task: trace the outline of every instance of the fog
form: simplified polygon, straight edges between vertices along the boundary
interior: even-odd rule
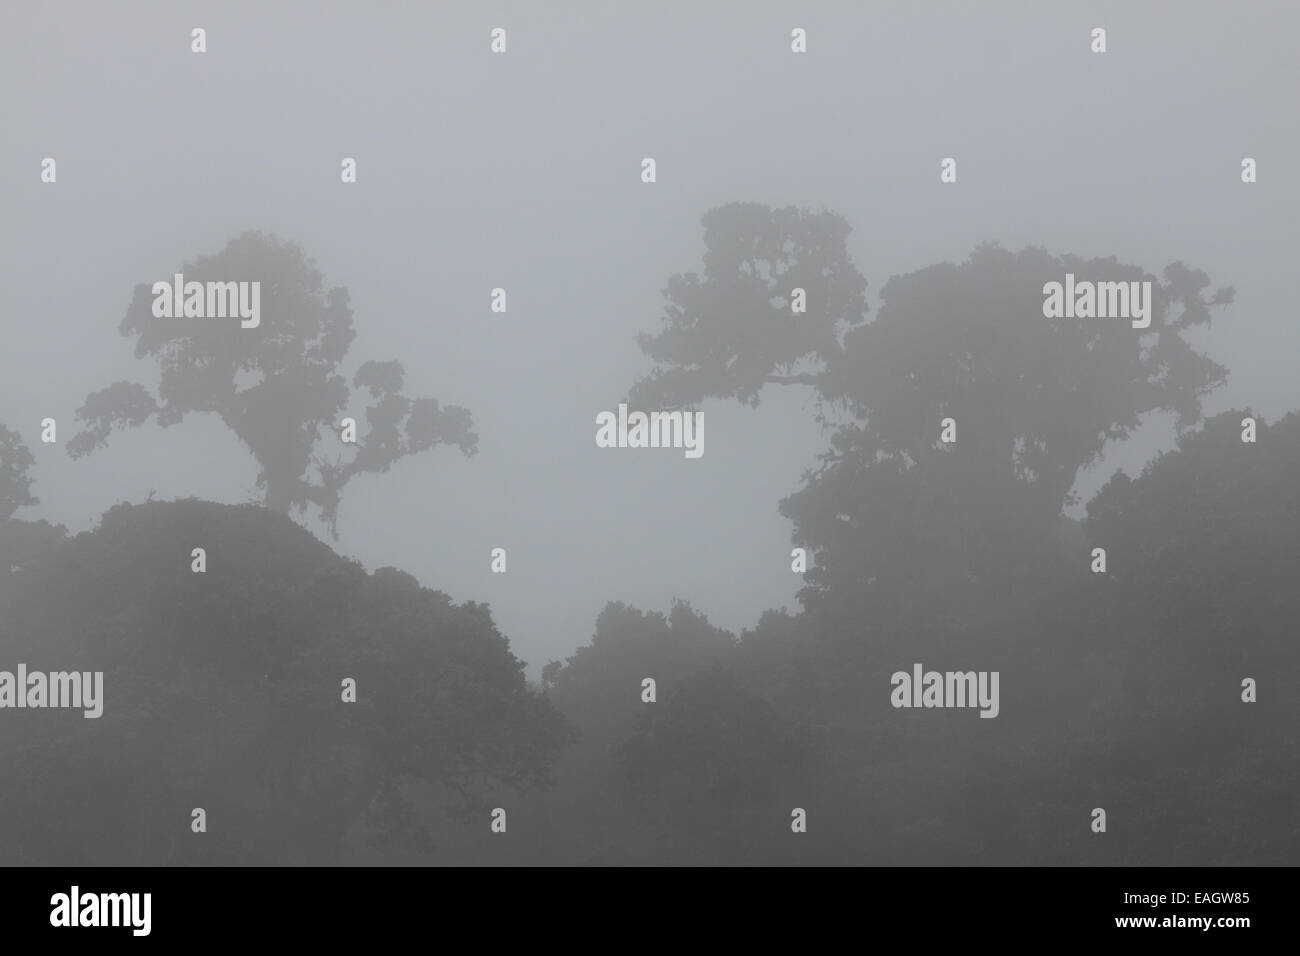
[[[138,284],[153,284],[251,229],[299,243],[332,286],[349,290],[357,336],[340,370],[350,379],[363,360],[400,360],[407,393],[470,409],[479,447],[471,457],[443,445],[352,481],[342,494],[335,541],[314,509],[291,517],[368,572],[391,565],[459,601],[484,601],[531,680],[590,641],[608,601],[666,614],[678,598],[736,635],[773,608],[799,609],[803,577],[791,573],[792,522],[777,510],[829,443],[810,386],[764,388],[759,407],[709,397],[703,457],[596,447],[596,414],[616,408],[653,365],[636,338],[659,333],[669,277],[701,269],[706,212],[733,202],[834,211],[852,227],[846,251],[865,279],[870,322],[886,280],[943,262],[962,263],[981,242],[1134,264],[1154,276],[1177,260],[1236,290],[1232,305],[1185,338],[1231,374],[1203,400],[1204,416],[1244,408],[1271,422],[1300,406],[1294,258],[1300,187],[1288,166],[1300,152],[1294,43],[1300,8],[1271,3],[689,3],[646,4],[10,3],[0,31],[0,261],[0,422],[19,433],[35,458],[30,474],[39,503],[14,515],[91,532],[113,504],[193,498],[230,505],[262,501],[256,458],[215,415],[196,413],[175,426],[126,428],[92,455],[73,459],[65,449],[87,395],[123,379],[157,392],[158,366],[118,330]],[[1172,414],[1157,412],[1078,475],[1073,518],[1119,468],[1132,476],[1175,443]],[[355,389],[346,411],[364,425],[365,396]],[[1258,183],[1241,182],[1242,158],[1257,159]],[[792,28],[807,30],[807,54],[791,53]],[[57,420],[59,442],[40,441],[42,419]],[[1107,52],[1089,50],[1092,28],[1107,29]],[[940,183],[943,158],[957,159],[957,182]],[[490,51],[492,28],[507,30],[507,53]],[[43,158],[57,160],[57,184],[40,181]],[[492,573],[493,548],[508,552],[508,573]],[[343,158],[356,158],[356,183],[340,182]],[[191,52],[192,28],[206,29],[207,52]],[[490,310],[495,287],[508,291],[505,313]],[[657,181],[642,182],[642,158],[656,160]]]

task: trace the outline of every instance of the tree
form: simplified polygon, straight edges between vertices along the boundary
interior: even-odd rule
[[[340,489],[357,474],[386,472],[397,459],[443,444],[455,444],[468,456],[478,449],[470,412],[459,406],[442,406],[433,398],[410,399],[401,394],[405,370],[398,361],[363,363],[355,373],[351,385],[368,390],[374,403],[364,412],[368,426],[359,427],[357,440],[331,462],[316,450],[327,432],[338,436],[339,416],[349,401],[350,389],[339,369],[355,336],[349,294],[345,288],[325,289],[322,275],[298,245],[256,232],[246,232],[231,240],[219,254],[187,262],[182,269],[186,282],[261,281],[264,321],[255,328],[242,328],[236,320],[155,317],[149,285],[139,284],[118,332],[137,337],[136,357],[152,356],[162,368],[157,400],[143,385],[120,381],[88,396],[77,417],[86,427],[67,444],[74,459],[105,445],[112,429],[139,426],[152,419],[165,428],[178,423],[189,413],[205,412],[217,415],[249,449],[261,467],[256,484],[265,488],[265,506],[282,513],[315,505],[335,536]]]
[[[34,463],[34,458],[22,441],[20,435],[0,424],[0,523],[10,519],[16,510],[23,507],[39,504],[39,499],[29,492],[32,481],[27,471]]]
[[[674,274],[663,291],[666,303],[662,330],[656,335],[642,334],[637,337],[642,350],[656,362],[655,370],[634,385],[629,399],[643,407],[695,405],[709,397],[731,398],[757,408],[762,387],[770,383],[821,386],[820,366],[842,355],[842,334],[866,321],[865,281],[847,255],[846,242],[851,228],[843,218],[830,212],[815,213],[790,207],[775,211],[757,203],[732,203],[711,210],[702,217],[706,247],[703,273]],[[805,288],[809,310],[805,315],[791,315],[792,288]]]
[[[609,601],[597,617],[595,632],[590,644],[579,647],[563,666],[549,671],[550,699],[581,730],[586,740],[615,737],[625,732],[645,705],[640,700],[641,681],[649,676],[666,685],[711,663],[728,659],[735,647],[735,635],[711,624],[706,615],[677,599],[668,613],[643,611],[620,602]]]
[[[632,810],[633,824],[653,835],[660,857],[673,862],[690,861],[707,865],[766,862],[776,860],[787,829],[771,824],[788,817],[792,803],[811,795],[822,796],[820,769],[803,731],[737,678],[729,661],[718,661],[667,684],[661,705],[641,708],[633,730],[611,751],[616,783],[614,805]]]
[[[19,434],[0,424],[0,581],[15,571],[22,571],[31,564],[49,556],[67,538],[67,528],[42,520],[33,522],[16,519],[12,516],[19,508],[37,505],[41,501],[29,491],[33,480],[27,473],[35,459],[22,442]]]
[[[99,721],[32,710],[8,711],[0,729],[7,775],[24,786],[0,788],[0,864],[27,860],[104,863],[333,863],[364,838],[418,848],[430,827],[449,827],[441,808],[481,805],[487,788],[502,784],[518,790],[547,786],[553,759],[571,737],[556,709],[526,686],[523,667],[481,603],[456,603],[391,567],[369,574],[284,517],[257,508],[188,500],[117,506],[104,515],[99,527],[65,543],[56,564],[28,570],[22,588],[0,586],[0,660],[50,661],[53,668],[104,672],[104,713]],[[203,807],[222,824],[201,841],[186,841],[191,807]],[[188,557],[196,541],[221,558],[221,570],[193,574]],[[355,701],[344,702],[343,679],[355,680]]]
[[[1210,322],[1210,308],[1232,302],[1230,287],[1205,295],[1209,277],[1178,262],[1165,267],[1162,281],[1112,258],[1090,260],[1031,248],[1015,254],[994,245],[978,246],[964,264],[937,264],[886,282],[878,318],[866,322],[865,283],[847,256],[848,224],[833,214],[736,203],[706,213],[704,272],[671,277],[661,331],[638,339],[657,366],[633,386],[629,400],[642,405],[693,406],[707,398],[732,398],[756,407],[764,384],[803,384],[816,390],[819,421],[835,430],[818,467],[780,508],[795,523],[795,542],[815,552],[805,600],[836,588],[857,594],[875,582],[905,583],[947,558],[960,580],[1006,564],[1012,554],[1033,565],[1033,545],[1058,535],[1062,513],[1080,469],[1096,460],[1107,441],[1125,438],[1149,411],[1176,412],[1180,431],[1199,420],[1201,397],[1225,381],[1226,370],[1192,348],[1182,336],[1189,328]],[[1152,323],[1146,333],[1121,320],[1055,319],[1043,317],[1043,285],[1070,273],[1079,281],[1152,281]],[[806,289],[808,313],[792,314],[790,303],[794,287]],[[954,418],[960,438],[954,445],[940,441],[943,419]],[[886,540],[909,547],[882,548]]]
[[[1092,542],[1121,557],[1125,570],[1107,581],[1105,604],[1139,607],[1149,614],[1139,629],[1146,635],[1165,630],[1181,664],[1199,654],[1221,655],[1213,664],[1221,670],[1270,655],[1294,655],[1291,625],[1300,609],[1294,586],[1296,537],[1300,530],[1300,413],[1294,411],[1271,424],[1246,409],[1220,413],[1181,437],[1176,448],[1155,458],[1135,480],[1119,472],[1088,502],[1086,529]],[[1242,442],[1242,421],[1247,415],[1257,419],[1256,443]],[[1188,638],[1194,634],[1207,635],[1200,646]]]
[[[1287,864],[1295,859],[1295,840],[1277,840],[1277,834],[1296,832],[1295,767],[1300,766],[1300,742],[1295,733],[1295,701],[1300,690],[1300,650],[1293,634],[1300,598],[1294,585],[1300,521],[1300,413],[1293,411],[1270,424],[1250,410],[1233,410],[1208,418],[1131,478],[1119,471],[1088,504],[1085,529],[1092,544],[1107,547],[1113,573],[1083,576],[1087,597],[1077,618],[1075,644],[1091,653],[1090,674],[1077,667],[1071,681],[1090,688],[1081,703],[1093,710],[1088,723],[1104,741],[1094,774],[1075,764],[1074,771],[1100,783],[1121,767],[1139,768],[1120,786],[1142,786],[1146,820],[1133,820],[1135,831],[1176,834],[1179,862]],[[1242,419],[1257,419],[1256,443],[1242,442]],[[1258,700],[1247,705],[1242,698],[1245,677],[1258,683]]]

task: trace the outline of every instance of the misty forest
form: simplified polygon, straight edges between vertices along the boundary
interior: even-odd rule
[[[1300,326],[1295,317],[1300,5],[1260,1],[1061,4],[687,2],[635,5],[283,3],[12,5],[0,31],[0,866],[1292,866],[1300,862]]]
[[[158,374],[156,388],[121,380],[86,395],[67,454],[89,456],[121,430],[216,415],[256,460],[262,499],[237,506],[190,498],[119,503],[82,534],[16,514],[38,505],[30,451],[15,428],[0,430],[0,644],[6,661],[102,672],[111,703],[101,718],[15,709],[0,724],[6,771],[0,822],[3,863],[241,864],[1184,863],[1294,862],[1297,831],[1295,721],[1282,736],[1258,733],[1293,705],[1298,658],[1290,625],[1300,614],[1292,578],[1300,529],[1300,413],[1266,423],[1246,408],[1204,417],[1200,402],[1229,372],[1190,345],[1184,334],[1230,308],[1234,293],[1191,265],[1172,262],[1155,282],[1149,335],[1119,323],[1043,318],[1040,289],[1055,276],[1144,276],[1140,266],[982,244],[962,264],[940,263],[885,282],[877,315],[867,315],[866,281],[845,250],[850,224],[834,213],[732,202],[703,215],[703,264],[666,280],[663,319],[638,337],[652,370],[628,386],[626,400],[643,407],[692,409],[735,400],[762,416],[765,388],[808,388],[826,450],[775,508],[792,524],[792,563],[807,555],[798,612],[774,609],[738,635],[714,626],[688,595],[659,610],[609,600],[586,641],[531,682],[485,603],[458,600],[391,566],[369,573],[293,520],[311,509],[333,530],[349,479],[430,452],[455,469],[477,450],[473,410],[405,394],[403,364],[353,357],[354,315],[347,289],[331,287],[297,243],[252,231],[182,268],[186,278],[242,276],[263,281],[265,322],[255,334],[228,322],[154,317],[146,284],[139,285],[118,330]],[[1001,719],[892,709],[887,675],[916,661],[1001,672]],[[1133,477],[1119,472],[1086,503],[1085,521],[1064,515],[1078,472],[1155,410],[1175,414],[1177,444]],[[354,389],[367,403],[354,445],[340,442],[338,425]],[[1112,822],[1104,842],[1086,825],[1093,806],[1105,806]],[[814,305],[792,321],[787,291],[797,285]],[[1260,700],[1244,707],[1239,684],[1247,674],[1260,681]],[[190,808],[221,824],[190,839]],[[952,415],[958,440],[940,442],[940,422]],[[488,823],[504,809],[505,835]]]

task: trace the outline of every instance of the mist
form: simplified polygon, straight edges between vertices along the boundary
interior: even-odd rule
[[[89,395],[124,380],[158,395],[159,364],[119,327],[138,308],[135,288],[172,277],[251,231],[297,245],[331,288],[346,288],[355,336],[337,370],[353,386],[342,409],[364,438],[373,396],[353,379],[366,361],[401,363],[401,395],[468,410],[475,446],[465,454],[462,432],[349,480],[332,517],[313,502],[278,513],[366,576],[326,563],[382,661],[381,568],[403,576],[382,587],[426,589],[490,608],[491,629],[410,591],[410,607],[507,655],[489,666],[522,671],[506,695],[537,733],[484,775],[539,790],[510,826],[600,819],[580,840],[528,843],[528,861],[721,862],[750,858],[728,841],[691,851],[693,826],[672,830],[680,793],[647,790],[640,824],[600,815],[610,775],[688,768],[710,733],[665,725],[673,690],[754,716],[733,785],[711,797],[741,829],[779,806],[773,827],[789,836],[790,807],[834,815],[879,785],[862,775],[957,742],[970,759],[1002,768],[1053,715],[1051,689],[1084,672],[1077,703],[1129,728],[1134,661],[1067,630],[1068,608],[1109,606],[1087,572],[1097,545],[1135,597],[1157,593],[1113,543],[1077,531],[1117,470],[1132,478],[1179,447],[1179,415],[1157,401],[1074,473],[1067,494],[1024,523],[1064,522],[1081,583],[1012,540],[960,525],[964,560],[1033,568],[1023,586],[1044,603],[1037,616],[999,618],[1005,595],[926,551],[937,538],[879,529],[847,543],[823,526],[832,506],[794,500],[844,422],[885,421],[870,390],[914,345],[881,332],[854,350],[843,314],[818,316],[849,357],[836,359],[826,337],[767,347],[717,316],[746,313],[742,282],[713,281],[697,327],[674,342],[694,358],[658,364],[643,343],[662,334],[671,277],[707,271],[707,214],[739,207],[717,230],[742,246],[751,205],[779,236],[799,233],[783,209],[843,218],[843,259],[865,279],[860,323],[975,299],[971,314],[995,316],[1002,275],[1065,276],[1033,258],[982,269],[976,250],[1031,251],[1160,279],[1171,262],[1208,273],[1204,296],[1231,286],[1231,304],[1187,328],[1182,340],[1228,372],[1196,395],[1189,435],[1225,412],[1294,435],[1280,420],[1300,407],[1293,256],[1300,189],[1285,165],[1300,149],[1293,42],[1300,11],[1271,3],[919,4],[670,3],[610,4],[87,3],[10,5],[0,35],[0,208],[4,209],[0,419],[31,451],[31,494],[12,518],[65,527],[68,539],[20,566],[52,576],[28,587],[13,572],[3,668],[107,669],[103,723],[114,720],[114,665],[98,636],[68,629],[114,620],[86,596],[85,615],[38,623],[37,609],[91,590],[95,554],[119,563],[152,533],[176,548],[165,560],[144,543],[121,584],[191,574],[191,547],[205,546],[214,586],[238,574],[229,627],[317,626],[274,601],[306,602],[309,584],[256,563],[283,545],[286,563],[319,560],[288,525],[178,511],[104,517],[115,505],[265,506],[259,459],[218,414],[196,409],[179,422],[118,428],[92,454],[68,454]],[[1218,674],[1214,714],[1260,747],[1274,809],[1205,851],[1209,862],[1263,855],[1269,832],[1293,836],[1272,858],[1294,860],[1294,742],[1281,709],[1240,728],[1240,682],[1295,660],[1294,643],[1209,626],[1191,640],[1187,681]],[[890,673],[1002,672],[998,717],[944,725],[946,745],[890,703]],[[877,812],[906,831],[913,798],[922,853],[942,863],[986,860],[949,837],[970,822],[938,761],[895,790]],[[599,446],[596,417],[631,408],[691,407],[705,418],[703,453]],[[431,825],[444,862],[519,862],[492,843],[486,818]],[[327,859],[356,835],[360,810],[327,828],[286,837],[275,861]],[[806,862],[907,862],[901,847],[868,838],[809,850]],[[734,333],[741,362],[701,384],[686,373],[662,394],[641,384],[659,367],[705,368]],[[1286,562],[1280,544],[1220,559],[1214,593],[1242,597],[1252,560]],[[933,501],[1002,515],[968,472],[935,480]],[[748,390],[750,359],[797,375],[822,358],[830,378]],[[900,582],[879,602],[863,582],[887,579],[863,554],[887,540]],[[957,450],[981,440],[964,412],[938,403],[924,427],[955,417]],[[990,809],[1035,784],[1006,778],[969,798]],[[1130,858],[1183,860],[1176,835],[1162,832]],[[199,592],[170,590],[181,607],[226,634]],[[835,244],[827,220],[807,220],[811,263]],[[1043,853],[1058,861],[1090,861],[1093,850],[1064,837]],[[341,662],[317,675],[333,709],[349,671]],[[849,511],[872,493],[847,480],[825,494]],[[347,859],[406,861],[418,844],[402,835],[391,859],[357,849]],[[1127,802],[1153,784],[1144,773],[1115,780]],[[816,765],[823,796],[798,793],[799,769]],[[1281,520],[1282,478],[1258,506]],[[1078,830],[1104,798],[1078,795]],[[183,837],[200,796],[173,808]],[[283,834],[277,811],[263,807],[250,818]],[[797,546],[823,576],[791,572]],[[277,332],[264,284],[260,334]],[[1037,292],[1016,321],[1043,322]],[[905,442],[902,412],[879,448]],[[188,652],[216,667],[196,629]],[[330,438],[326,459],[346,462],[349,449]],[[1292,618],[1260,594],[1277,629]],[[1258,181],[1242,182],[1243,157],[1258,161]],[[161,621],[141,590],[138,620]],[[1106,28],[1105,54],[1089,49],[1094,27]],[[1015,840],[1003,863],[1035,858]],[[288,656],[255,676],[293,673]],[[792,52],[793,28],[806,30],[807,53]],[[44,158],[57,160],[57,182],[41,181]],[[759,860],[798,859],[784,843]],[[956,182],[940,179],[944,158],[956,158]],[[56,420],[58,441],[41,441],[44,419]],[[192,51],[193,28],[206,30],[206,53]],[[1281,708],[1277,683],[1256,706]],[[973,272],[924,277],[940,263]],[[62,661],[43,637],[69,640]],[[644,677],[667,697],[644,701]],[[1148,510],[1135,526],[1167,528]],[[1083,734],[1061,710],[1059,732]],[[245,859],[234,836],[222,859]],[[1195,697],[1184,684],[1151,693]],[[457,667],[489,668],[468,651]],[[650,839],[660,824],[682,841]]]

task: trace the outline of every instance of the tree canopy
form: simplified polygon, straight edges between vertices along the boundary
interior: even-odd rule
[[[480,807],[489,786],[529,789],[549,784],[552,760],[571,735],[554,707],[526,687],[523,667],[481,603],[457,603],[391,567],[368,574],[292,522],[253,506],[229,506],[191,500],[115,506],[97,528],[66,542],[46,561],[0,585],[0,657],[40,668],[104,672],[104,716],[88,721],[77,711],[9,710],[0,725],[6,779],[23,783],[0,789],[0,860],[16,862],[271,863],[336,861],[347,838],[425,846],[432,813],[414,798],[433,787],[445,808]],[[189,807],[204,807],[212,823],[205,842],[185,844]],[[207,572],[191,572],[191,548],[207,551]],[[356,680],[356,703],[342,702],[343,679]],[[76,582],[77,601],[66,600],[69,581]],[[77,780],[72,789],[49,784]]]
[[[702,273],[675,274],[667,283],[661,330],[638,340],[656,366],[631,388],[630,401],[652,406],[693,406],[708,398],[732,398],[756,407],[765,384],[809,385],[819,400],[818,419],[832,431],[828,448],[802,488],[781,503],[781,512],[794,522],[795,542],[814,551],[804,598],[815,601],[833,589],[907,594],[919,568],[951,560],[974,576],[1006,565],[1012,552],[1032,564],[1034,551],[1056,534],[1079,471],[1098,459],[1107,442],[1125,438],[1152,411],[1172,411],[1183,429],[1199,420],[1202,397],[1226,381],[1226,370],[1189,345],[1184,333],[1211,320],[1211,308],[1232,302],[1232,288],[1208,292],[1209,276],[1176,261],[1163,269],[1163,280],[1113,258],[1088,259],[1031,248],[1014,253],[992,244],[980,245],[963,264],[941,263],[887,281],[876,318],[866,320],[865,283],[847,253],[848,224],[836,214],[740,203],[717,207],[703,217],[705,251]],[[1070,273],[1080,281],[1151,281],[1153,298],[1150,330],[1135,330],[1126,321],[1044,317],[1043,286]],[[807,313],[791,312],[794,288],[806,290]],[[956,421],[956,443],[939,441],[947,418]]]
[[[260,465],[257,486],[265,489],[265,506],[281,513],[314,505],[335,535],[342,486],[359,473],[385,473],[399,458],[451,443],[470,456],[478,447],[469,410],[432,399],[403,396],[404,367],[397,361],[366,361],[356,370],[350,386],[368,391],[372,400],[354,445],[339,442],[340,417],[352,392],[341,366],[356,335],[349,293],[342,287],[326,288],[323,275],[298,245],[253,230],[234,237],[220,253],[183,264],[185,282],[260,281],[264,319],[256,328],[242,328],[238,321],[155,316],[150,284],[138,284],[118,332],[136,338],[136,358],[152,357],[162,370],[157,398],[143,385],[121,381],[89,395],[77,414],[84,427],[67,445],[74,458],[105,445],[113,429],[139,426],[151,420],[164,427],[180,423],[187,414],[214,413],[244,443]],[[332,462],[325,451],[331,435],[337,451]]]
[[[19,434],[0,424],[0,522],[7,520],[20,508],[39,504],[39,499],[30,493],[32,480],[28,473],[35,460],[31,453],[23,443]]]

